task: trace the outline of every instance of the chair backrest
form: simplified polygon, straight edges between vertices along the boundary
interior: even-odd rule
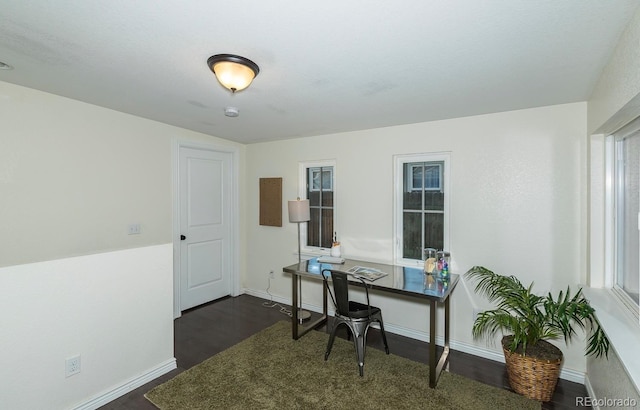
[[[351,304],[350,304],[348,287],[349,285],[348,274],[340,271],[335,271],[328,269],[324,269],[321,273],[323,277],[325,286],[330,294],[336,310],[336,314],[347,317],[351,317],[353,312],[350,312]],[[362,278],[356,277],[362,283],[365,290],[366,298],[366,306],[368,309],[368,315],[371,316],[371,308],[369,300],[369,294],[367,286]],[[330,273],[334,291],[332,292],[328,282],[327,272]],[[360,314],[357,317],[362,318]]]
[[[344,316],[348,316],[349,309],[348,290],[348,280],[346,274],[341,272],[335,272],[330,269],[323,269],[321,272],[325,286],[332,300],[334,306],[336,310],[336,314]],[[333,285],[333,291],[329,283],[329,277],[331,277],[331,281]]]
[[[336,306],[337,313],[343,316],[349,316],[349,308],[348,281],[347,274],[342,272],[334,271],[330,271],[335,295],[335,299],[334,302]]]

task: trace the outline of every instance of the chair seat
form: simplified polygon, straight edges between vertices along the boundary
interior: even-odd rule
[[[377,307],[371,306],[369,307],[368,305],[354,301],[349,301],[349,317],[356,319],[369,318],[369,312],[372,316],[381,313],[381,309]]]

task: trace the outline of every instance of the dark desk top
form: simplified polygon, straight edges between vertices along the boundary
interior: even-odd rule
[[[318,280],[322,280],[321,270],[330,269],[345,272],[356,266],[374,268],[388,274],[373,281],[364,281],[369,288],[391,292],[443,302],[447,299],[459,281],[459,275],[452,273],[448,279],[437,275],[426,275],[422,268],[393,265],[346,259],[344,264],[337,264],[319,263],[316,257],[283,268],[284,272]],[[354,285],[363,286],[360,281],[354,279]]]

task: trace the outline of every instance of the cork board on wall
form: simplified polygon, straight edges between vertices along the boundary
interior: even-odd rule
[[[259,223],[261,225],[282,227],[282,178],[260,178],[260,186]]]

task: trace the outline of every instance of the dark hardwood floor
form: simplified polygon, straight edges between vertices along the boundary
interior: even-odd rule
[[[288,316],[281,312],[279,306],[265,307],[265,300],[247,295],[243,295],[235,298],[229,297],[221,299],[185,312],[174,324],[175,330],[175,352],[178,368],[171,372],[105,405],[100,409],[121,410],[129,409],[134,410],[157,409],[143,397],[147,391],[215,354],[222,351],[255,333],[281,320],[291,320]],[[449,371],[494,386],[510,390],[504,364],[457,351],[450,351]],[[586,397],[587,391],[583,385],[560,379],[551,402],[543,403],[543,409],[565,409],[586,408],[581,406],[576,406],[576,397]],[[428,355],[428,343],[386,332],[391,353],[413,360],[426,363]],[[382,348],[379,332],[375,330],[369,332],[367,343],[372,348]]]

